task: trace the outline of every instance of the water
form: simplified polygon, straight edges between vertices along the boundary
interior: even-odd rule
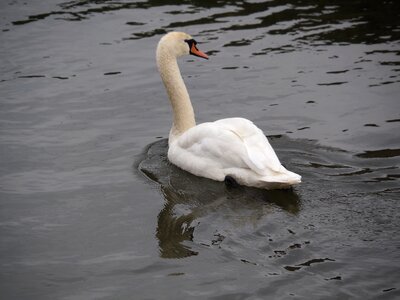
[[[400,7],[398,1],[147,1],[25,1],[11,0],[0,3],[1,67],[0,88],[1,122],[0,299],[268,299],[394,299],[400,296],[399,180],[400,64]],[[155,46],[162,34],[172,30],[182,30],[194,36],[202,50],[210,55],[209,62],[189,56],[181,60],[180,65],[200,122],[235,116],[250,118],[266,133],[282,162],[291,170],[303,176],[303,183],[291,191],[267,191],[245,188],[230,188],[221,183],[195,177],[170,165],[166,158],[168,132],[171,124],[171,111],[155,65]]]

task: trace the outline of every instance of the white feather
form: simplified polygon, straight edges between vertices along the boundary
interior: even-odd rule
[[[251,121],[240,118],[231,118],[219,120],[215,122],[203,123],[191,128],[185,132],[169,145],[168,157],[171,162],[179,167],[196,175],[220,181],[223,181],[227,175],[231,176],[237,180],[240,184],[259,187],[270,188],[276,187],[283,188],[300,182],[301,176],[287,170],[281,165],[277,156],[262,131],[254,125]]]

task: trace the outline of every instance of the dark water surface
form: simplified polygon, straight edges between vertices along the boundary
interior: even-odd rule
[[[400,126],[400,1],[110,1],[27,1],[11,0],[0,2],[0,59],[1,63],[0,92],[0,193],[0,299],[399,299],[400,295]],[[220,183],[195,177],[170,165],[166,158],[168,132],[171,124],[171,111],[155,65],[155,46],[162,34],[174,30],[186,31],[195,37],[201,49],[210,55],[209,61],[189,57],[181,60],[181,68],[197,113],[198,123],[226,117],[241,116],[251,119],[268,135],[282,162],[291,170],[303,176],[303,183],[291,191],[267,191],[245,188],[229,188]]]

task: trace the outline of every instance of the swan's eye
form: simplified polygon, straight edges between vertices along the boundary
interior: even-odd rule
[[[197,42],[193,39],[186,39],[185,41],[189,46],[190,50],[191,49],[193,45],[197,45]]]

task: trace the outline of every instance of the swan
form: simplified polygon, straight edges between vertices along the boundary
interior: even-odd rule
[[[263,132],[249,120],[242,118],[228,118],[196,125],[194,112],[187,89],[181,75],[177,60],[181,56],[189,54],[203,58],[208,59],[207,55],[198,49],[197,43],[190,35],[183,32],[170,32],[163,36],[158,43],[156,53],[157,66],[171,104],[173,112],[173,124],[169,134],[169,141],[168,158],[170,162],[178,167],[195,175],[218,181],[224,181],[247,186],[266,189],[273,189],[288,188],[301,182],[301,176],[286,169],[280,162],[275,152]]]

